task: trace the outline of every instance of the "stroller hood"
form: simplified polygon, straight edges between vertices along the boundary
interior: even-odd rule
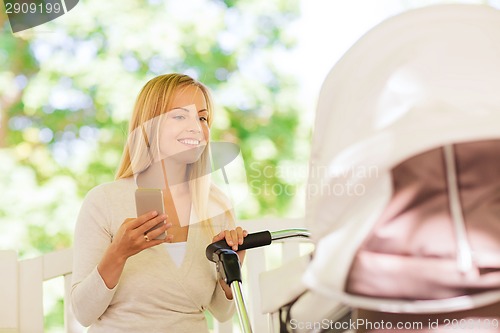
[[[388,19],[364,35],[342,58],[333,68],[325,80],[319,97],[313,139],[307,197],[307,222],[316,245],[315,256],[303,279],[309,288],[329,295],[341,295],[345,286],[346,277],[356,251],[371,229],[392,196],[390,169],[412,156],[447,144],[500,138],[500,12],[490,7],[477,5],[442,5],[413,10]]]

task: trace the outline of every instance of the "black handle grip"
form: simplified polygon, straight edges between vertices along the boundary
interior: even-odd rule
[[[272,241],[272,237],[269,231],[260,232],[249,234],[244,238],[243,244],[238,246],[238,251],[269,245]],[[231,247],[227,244],[225,239],[216,242],[211,244],[206,248],[206,255],[207,259],[213,262],[219,262],[218,253],[222,249],[231,249]]]
[[[220,274],[221,278],[229,285],[236,281],[242,282],[241,269],[238,255],[233,250],[225,249],[221,249],[216,253],[220,260],[221,261],[216,263],[217,270]]]

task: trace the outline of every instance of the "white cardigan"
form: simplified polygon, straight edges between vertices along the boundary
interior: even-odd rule
[[[117,286],[112,289],[108,289],[97,270],[97,266],[117,230],[125,219],[136,216],[134,194],[137,187],[132,178],[128,178],[101,185],[91,190],[85,199],[77,221],[74,243],[74,259],[71,301],[77,319],[85,326],[91,325],[89,332],[96,333],[148,332],[177,333],[208,332],[204,310],[208,310],[220,321],[228,320],[233,314],[233,302],[226,299],[225,295],[217,280],[215,265],[205,258],[205,248],[212,240],[196,220],[196,216],[192,210],[185,258],[181,266],[177,267],[164,246],[158,246],[147,249],[129,258]],[[213,218],[215,232],[228,228],[231,224],[222,214]],[[224,211],[219,206],[211,209]]]

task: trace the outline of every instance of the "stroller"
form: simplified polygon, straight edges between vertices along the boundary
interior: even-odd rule
[[[477,5],[442,5],[413,10],[386,20],[362,37],[334,67],[325,80],[319,98],[310,165],[306,217],[315,249],[312,259],[295,274],[302,277],[304,289],[338,304],[339,313],[334,320],[349,321],[348,329],[360,332],[400,331],[439,332],[437,329],[500,332],[500,125],[500,12],[490,7]],[[315,306],[303,307],[312,317],[317,310]]]

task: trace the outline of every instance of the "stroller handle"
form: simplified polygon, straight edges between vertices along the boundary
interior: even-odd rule
[[[245,250],[265,246],[271,244],[272,241],[286,238],[305,237],[310,237],[310,233],[305,229],[296,228],[294,229],[286,229],[272,232],[268,231],[264,231],[248,234],[244,239],[242,244],[238,246],[238,250]],[[219,261],[219,254],[223,249],[231,250],[231,248],[224,239],[219,241],[211,244],[206,249],[206,255],[207,259],[215,263]]]
[[[267,231],[260,232],[249,234],[244,238],[243,244],[238,246],[238,250],[244,250],[264,246],[271,244],[272,240],[271,232]],[[213,262],[219,261],[218,253],[225,249],[227,250],[231,250],[231,247],[227,244],[225,239],[215,242],[206,247],[206,255],[207,259]]]
[[[241,269],[238,256],[227,243],[224,239],[206,246],[206,258],[216,264],[217,272],[219,272],[222,279],[230,286],[234,296],[241,327],[244,333],[252,333],[249,319],[241,290]],[[309,237],[310,235],[306,229],[287,229],[273,232],[265,231],[249,234],[245,237],[242,244],[238,246],[238,250],[244,250],[269,245],[274,240],[297,237]]]

